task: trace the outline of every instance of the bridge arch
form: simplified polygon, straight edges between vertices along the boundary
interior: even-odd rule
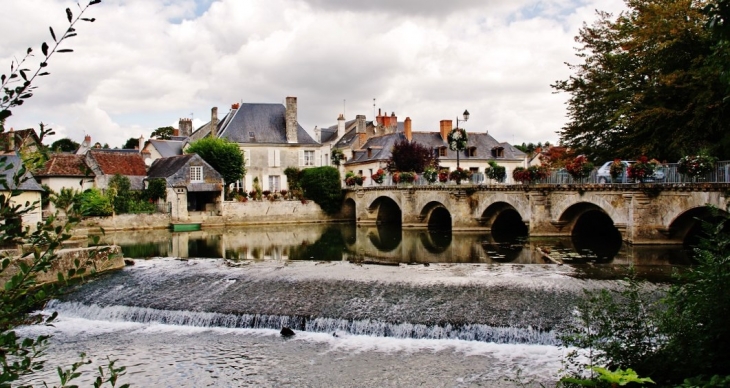
[[[615,224],[609,213],[605,211],[602,207],[590,202],[579,202],[569,207],[562,213],[557,226],[570,232],[571,238],[575,249],[579,251],[588,250],[596,254],[598,260],[609,260],[615,256],[619,251],[622,245],[623,236]]]
[[[441,202],[435,201],[431,201],[423,207],[420,213],[419,218],[427,223],[429,229],[442,230],[451,230],[453,225],[451,214],[447,208]]]
[[[343,203],[341,213],[343,218],[348,220],[355,221],[356,219],[356,201],[352,198],[346,198]]]
[[[395,199],[388,195],[378,197],[369,205],[368,210],[376,214],[376,224],[402,225],[402,210],[399,204]]]
[[[480,222],[484,227],[489,229],[494,237],[501,240],[500,235],[510,240],[509,236],[515,237],[520,236],[526,236],[528,233],[528,228],[523,219],[523,217],[517,209],[512,205],[506,202],[492,202],[482,213],[480,217]]]
[[[720,209],[714,209],[709,206],[696,206],[682,212],[672,219],[666,229],[662,231],[666,237],[677,242],[681,242],[686,245],[696,245],[700,236],[702,235],[702,221],[715,221],[719,218],[721,214],[727,215],[728,213]]]

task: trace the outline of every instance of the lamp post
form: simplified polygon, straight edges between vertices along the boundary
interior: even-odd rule
[[[450,148],[455,151],[456,151],[457,155],[457,171],[459,168],[459,156],[460,152],[464,150],[466,146],[467,139],[465,129],[463,132],[464,140],[454,139],[458,141],[451,141],[454,135],[455,131],[460,129],[459,126],[459,118],[457,115],[456,120],[456,126],[449,135],[450,144]],[[463,120],[464,122],[468,121],[470,115],[468,111],[469,110],[465,110],[463,114]],[[458,135],[461,136],[461,130]]]

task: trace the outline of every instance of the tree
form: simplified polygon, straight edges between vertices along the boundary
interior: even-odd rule
[[[127,140],[122,147],[122,149],[136,149],[139,145],[139,139],[132,137],[128,139]],[[106,147],[104,148],[109,148],[107,147]]]
[[[388,162],[388,169],[395,171],[411,172],[422,173],[427,167],[436,165],[433,152],[428,148],[418,143],[409,141],[404,139],[395,143],[391,152],[391,156]]]
[[[49,324],[56,319],[55,313],[48,317],[30,313],[38,308],[51,298],[59,294],[59,286],[52,284],[38,284],[36,280],[37,274],[51,270],[54,263],[58,258],[56,251],[65,240],[69,239],[71,230],[78,222],[78,218],[71,216],[68,220],[57,225],[56,214],[37,224],[34,231],[17,226],[24,215],[35,211],[39,204],[14,205],[13,199],[21,193],[11,189],[17,187],[26,179],[31,179],[24,166],[11,166],[5,157],[0,157],[0,168],[7,170],[13,168],[17,169],[9,183],[4,176],[0,179],[0,186],[10,194],[0,195],[0,245],[20,243],[33,248],[14,260],[8,255],[2,255],[0,273],[5,283],[0,291],[0,386],[11,386],[22,378],[43,369],[45,362],[42,357],[44,348],[48,345],[48,336],[33,338],[19,338],[13,329],[18,325],[39,324]],[[66,13],[69,25],[63,34],[57,36],[51,27],[50,32],[54,43],[50,46],[44,42],[41,46],[42,60],[34,74],[24,64],[32,55],[33,50],[29,47],[24,58],[11,62],[10,75],[0,74],[0,88],[2,95],[0,102],[0,133],[4,132],[4,121],[12,115],[12,108],[19,106],[32,97],[36,78],[50,74],[46,70],[49,60],[55,53],[71,52],[71,49],[60,48],[61,43],[77,34],[75,26],[78,21],[95,21],[82,16],[90,5],[99,4],[101,0],[92,0],[82,8],[76,18],[68,7]],[[65,369],[61,367],[57,369],[62,386],[70,386],[69,382],[80,375],[76,370],[85,363],[85,356],[81,355],[82,360]],[[117,368],[110,362],[107,375],[100,368],[96,386],[107,383],[114,386],[119,375],[124,373],[124,368]],[[65,273],[58,272],[59,281],[62,285],[68,277],[85,273],[85,264],[77,261],[74,267]],[[41,141],[53,131],[41,126],[39,137]],[[40,154],[47,157],[46,147],[41,147]]]
[[[206,137],[191,143],[189,148],[185,152],[191,154],[197,154],[202,158],[223,176],[224,180],[227,185],[235,182],[245,176],[246,172],[243,155],[237,144],[221,138]]]
[[[80,144],[68,138],[62,138],[52,143],[50,147],[52,151],[57,152],[73,152],[77,150],[80,146]]]
[[[160,127],[155,130],[150,134],[150,138],[154,138],[162,140],[170,140],[174,133],[174,128],[170,126],[165,126],[167,127]]]
[[[717,81],[721,73],[721,66],[711,58],[719,40],[705,28],[709,17],[702,9],[704,2],[689,0],[625,0],[629,9],[614,19],[611,14],[599,12],[597,21],[591,26],[584,25],[576,39],[579,44],[577,55],[584,63],[568,66],[576,73],[568,79],[558,81],[551,86],[558,91],[570,94],[568,105],[568,123],[560,130],[561,141],[579,154],[586,154],[593,160],[608,160],[646,155],[663,160],[678,160],[681,156],[707,149],[711,154],[722,157],[730,157],[730,125],[726,119],[729,112],[725,99],[726,87]]]
[[[343,198],[339,172],[335,167],[327,166],[322,167],[308,168],[301,171],[299,181],[305,197],[314,201],[328,214],[334,214],[341,210]]]

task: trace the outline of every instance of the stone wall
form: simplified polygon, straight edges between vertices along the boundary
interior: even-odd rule
[[[249,201],[245,202],[223,202],[223,219],[225,225],[268,224],[293,223],[315,223],[336,221],[337,217],[332,217],[328,215],[313,201],[307,201],[305,204],[300,201]]]
[[[36,279],[38,283],[49,283],[57,281],[57,274],[62,273],[66,275],[68,271],[75,268],[75,261],[78,260],[81,266],[86,269],[83,276],[88,276],[97,273],[120,269],[125,266],[124,260],[119,246],[110,246],[108,250],[95,251],[101,247],[91,248],[78,248],[62,249],[57,251],[58,259],[54,260],[50,269],[46,272],[39,272]],[[30,263],[32,260],[32,256],[21,259],[15,257],[8,268],[2,272],[2,277],[0,277],[0,286],[4,287],[6,281],[18,271],[18,261],[22,260]]]

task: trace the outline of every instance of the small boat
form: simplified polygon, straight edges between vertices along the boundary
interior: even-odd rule
[[[189,223],[182,222],[177,222],[175,223],[171,223],[170,225],[170,229],[174,232],[197,231],[201,230],[201,223],[197,222],[187,222]]]

